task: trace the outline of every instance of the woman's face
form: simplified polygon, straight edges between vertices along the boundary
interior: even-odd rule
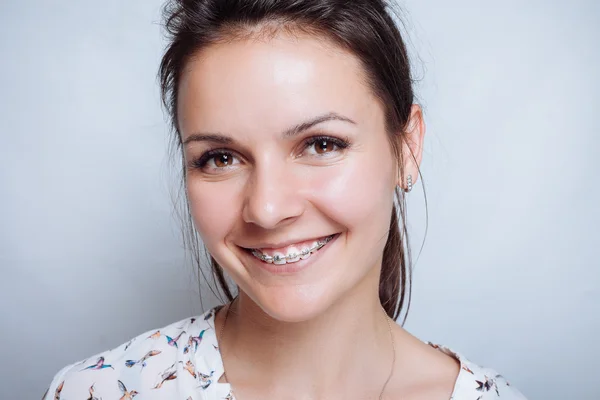
[[[210,253],[247,295],[271,317],[284,321],[301,321],[313,318],[344,296],[377,296],[381,258],[387,238],[398,172],[384,127],[383,108],[368,88],[358,59],[324,40],[305,37],[278,36],[267,41],[249,40],[215,45],[204,50],[187,64],[179,86],[178,109],[187,173],[187,193],[195,226]],[[305,255],[320,244],[315,241],[336,235],[320,249]]]

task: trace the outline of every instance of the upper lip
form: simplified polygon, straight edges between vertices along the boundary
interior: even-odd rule
[[[250,246],[239,246],[248,249],[276,249],[285,247],[299,243],[310,241],[314,241],[333,235],[331,234],[328,235],[314,236],[302,239],[297,239],[289,240],[278,242],[260,242],[254,243]]]

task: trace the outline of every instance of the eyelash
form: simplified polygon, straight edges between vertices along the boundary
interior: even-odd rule
[[[319,135],[310,137],[304,140],[303,151],[311,146],[320,142],[321,141],[326,141],[332,143],[336,146],[338,151],[343,150],[349,147],[350,143],[349,139],[344,139],[323,135]],[[209,161],[216,156],[225,155],[234,157],[234,154],[230,151],[223,149],[213,149],[215,150],[210,150],[201,155],[198,159],[191,161],[190,166],[196,169],[204,169]],[[216,169],[222,169],[221,167]]]
[[[349,147],[350,143],[349,139],[342,139],[334,137],[323,135],[319,135],[317,136],[313,136],[308,138],[304,140],[303,150],[305,150],[309,147],[321,141],[325,141],[330,142],[337,146],[338,150],[343,150]]]

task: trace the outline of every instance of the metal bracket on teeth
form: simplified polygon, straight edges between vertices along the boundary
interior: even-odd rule
[[[323,247],[323,246],[333,239],[331,236],[319,241],[317,241],[317,245],[313,248],[307,249],[302,250],[300,254],[291,254],[287,256],[282,257],[278,255],[272,256],[273,257],[258,252],[256,251],[262,261],[267,262],[271,261],[274,262],[278,262],[284,259],[292,259],[300,255],[304,256]]]

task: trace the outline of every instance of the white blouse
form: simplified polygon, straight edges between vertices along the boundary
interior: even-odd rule
[[[217,306],[200,316],[186,319],[163,328],[149,331],[134,338],[118,347],[65,367],[56,374],[42,400],[71,400],[78,399],[99,400],[103,399],[140,400],[166,399],[173,400],[235,400],[230,384],[217,382],[224,370],[214,327],[214,316],[221,306]],[[461,369],[456,381],[451,400],[484,400],[491,399],[514,400],[526,400],[523,395],[494,370],[476,365],[448,347],[428,343],[435,348],[460,360]]]

